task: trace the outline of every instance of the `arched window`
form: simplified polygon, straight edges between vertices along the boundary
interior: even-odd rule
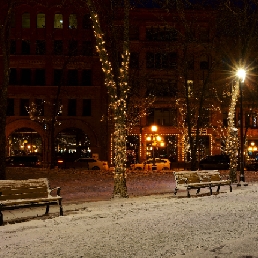
[[[15,28],[16,20],[15,19],[15,15],[14,13],[11,17],[11,28]]]
[[[30,13],[23,13],[22,16],[22,28],[30,28]]]
[[[54,20],[54,28],[62,29],[63,27],[63,15],[59,13],[57,13],[56,15],[55,13]]]
[[[37,28],[45,28],[45,14],[43,13],[38,13],[37,16]]]
[[[69,17],[69,28],[72,29],[76,29],[77,27],[77,18],[76,14],[70,14]]]

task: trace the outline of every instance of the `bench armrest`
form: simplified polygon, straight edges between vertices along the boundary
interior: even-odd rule
[[[56,190],[56,195],[59,196],[60,196],[61,188],[60,187],[57,187],[49,189],[49,195],[53,195],[51,193]]]
[[[186,184],[187,184],[187,178],[178,178],[180,179],[176,179],[176,182],[180,184],[182,184],[182,182]]]

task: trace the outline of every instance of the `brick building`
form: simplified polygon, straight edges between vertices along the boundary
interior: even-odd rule
[[[50,139],[47,130],[53,106],[58,105],[59,112],[55,129],[55,148],[57,155],[65,155],[72,158],[96,154],[102,159],[108,159],[112,165],[112,124],[108,118],[108,100],[99,58],[95,51],[95,41],[87,8],[76,9],[75,5],[62,6],[52,4],[48,6],[31,4],[17,6],[12,20],[10,38],[10,84],[8,88],[8,105],[6,130],[7,144],[7,155],[38,153],[42,156],[43,161],[48,162],[50,158]],[[186,143],[184,131],[186,127],[182,126],[184,101],[180,94],[183,84],[187,84],[190,95],[196,85],[203,85],[211,67],[213,53],[202,55],[204,47],[211,44],[214,31],[211,11],[185,11],[186,21],[191,22],[197,42],[188,45],[195,54],[187,61],[187,79],[182,77],[184,56],[182,48],[185,25],[179,13],[172,9],[168,11],[163,9],[133,8],[130,14],[130,50],[131,54],[130,73],[130,82],[137,93],[133,94],[132,99],[137,95],[141,98],[149,101],[149,105],[135,107],[142,115],[136,114],[137,120],[130,131],[127,145],[129,162],[141,161],[153,155],[167,157],[179,162],[187,159]],[[217,108],[207,108],[205,119],[203,118],[200,148],[197,154],[200,158],[209,154],[221,154],[222,140],[226,130],[228,103],[221,104],[221,99],[214,98],[214,90],[210,94],[209,105]],[[157,134],[163,138],[164,146],[152,146],[147,137],[153,134],[150,127],[154,124],[158,126]],[[209,77],[211,88],[216,88],[223,100],[223,89],[225,82],[219,86],[217,82],[221,75],[218,71]],[[251,140],[258,144],[257,124],[253,124],[247,136],[252,136]],[[115,23],[118,35],[122,27],[122,17],[118,11]],[[31,118],[28,112],[28,108],[34,108]],[[252,124],[256,121],[255,115]]]

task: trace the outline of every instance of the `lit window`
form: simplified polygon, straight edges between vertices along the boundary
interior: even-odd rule
[[[69,28],[72,29],[76,29],[77,27],[77,18],[76,14],[70,14],[69,17]]]
[[[63,27],[63,15],[58,13],[59,14],[55,14],[54,19],[54,28],[62,29]]]
[[[22,28],[30,28],[30,13],[23,13],[22,16]]]
[[[45,28],[45,14],[44,13],[41,13],[37,14],[37,28]]]
[[[193,80],[187,80],[187,87],[188,97],[191,97],[193,94]]]

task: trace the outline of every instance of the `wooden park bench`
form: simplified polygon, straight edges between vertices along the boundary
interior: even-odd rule
[[[38,178],[40,179],[16,180],[0,180],[0,225],[3,225],[3,216],[2,211],[7,210],[12,210],[21,208],[43,206],[41,205],[46,205],[46,209],[45,214],[47,215],[49,212],[49,205],[59,205],[60,211],[60,216],[64,215],[63,214],[63,210],[61,202],[62,202],[62,198],[60,194],[61,187],[50,189],[48,179],[46,178]],[[56,196],[52,196],[51,193],[55,190],[56,192]]]
[[[202,182],[200,177],[197,172],[198,171],[177,171],[179,172],[174,172],[175,180],[176,184],[174,194],[176,195],[178,190],[180,189],[187,190],[187,197],[190,197],[190,190],[193,189],[197,189],[197,193],[199,193],[201,188],[209,188],[211,195],[212,193],[212,191],[211,186],[209,182]]]
[[[222,186],[228,185],[230,189],[230,192],[232,192],[232,183],[230,179],[223,179],[219,171],[217,170],[202,170],[204,171],[199,171],[197,172],[199,175],[202,181],[205,181],[210,183],[211,185],[211,187],[217,187],[217,191],[215,192],[219,193],[221,185]]]
[[[212,171],[206,170],[208,171],[182,171],[174,172],[175,180],[176,184],[174,194],[176,195],[178,190],[181,189],[187,190],[187,197],[190,197],[190,190],[193,189],[197,189],[197,194],[200,193],[200,189],[203,188],[209,188],[210,194],[211,196],[212,194],[212,187],[218,186],[217,187],[217,194],[219,191],[221,186],[225,185],[229,185],[230,189],[230,192],[232,192],[231,180],[225,180],[221,179],[221,175],[220,175],[219,171]]]

